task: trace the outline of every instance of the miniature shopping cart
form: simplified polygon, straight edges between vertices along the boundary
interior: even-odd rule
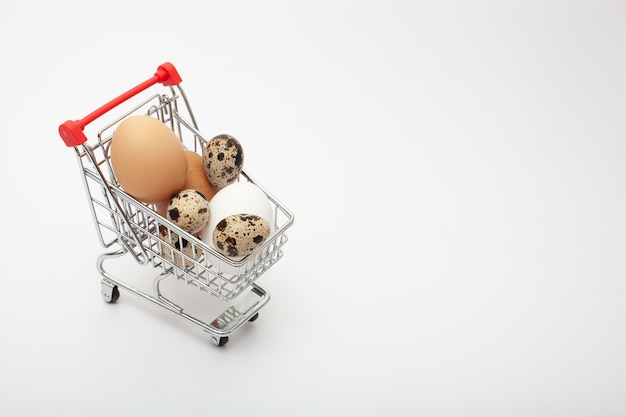
[[[109,303],[117,302],[122,288],[158,305],[198,326],[211,335],[212,342],[218,346],[226,345],[230,335],[244,324],[256,320],[259,311],[269,300],[269,293],[255,282],[283,256],[282,248],[288,239],[285,232],[294,222],[294,214],[243,170],[238,180],[252,182],[265,192],[273,208],[273,231],[264,244],[243,259],[236,261],[221,254],[198,238],[186,232],[158,213],[153,205],[142,203],[124,192],[115,178],[110,161],[110,143],[116,127],[127,117],[138,114],[149,115],[158,119],[175,132],[185,148],[200,152],[208,140],[200,131],[186,96],[181,86],[181,78],[173,65],[167,62],[160,66],[152,77],[109,102],[80,120],[69,120],[59,126],[59,133],[66,145],[75,150],[98,237],[105,250],[97,259],[97,269],[101,276],[102,297]],[[223,301],[227,308],[215,317],[204,318],[188,312],[182,304],[171,299],[162,284],[171,280],[196,287],[202,292]],[[116,277],[105,268],[109,260],[126,255],[134,258],[138,264],[153,267],[157,274],[146,288]],[[106,116],[108,119],[91,139],[86,138],[87,125]],[[163,91],[149,93],[158,87]]]

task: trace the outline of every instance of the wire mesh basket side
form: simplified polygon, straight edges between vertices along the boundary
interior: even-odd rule
[[[98,133],[97,140],[93,145],[85,144],[82,152],[77,151],[94,220],[102,246],[108,247],[116,243],[124,248],[142,264],[149,263],[162,271],[225,300],[233,299],[249,286],[278,260],[282,257],[282,246],[288,241],[285,231],[292,223],[293,217],[287,209],[243,171],[239,180],[253,182],[267,194],[274,210],[274,233],[252,254],[240,261],[234,261],[220,254],[197,237],[190,235],[157,213],[154,206],[145,204],[126,194],[119,186],[110,163],[110,143],[116,127],[127,117],[133,114],[145,114],[155,117],[173,130],[186,148],[202,149],[207,140],[195,126],[178,111],[178,96],[154,95],[103,127]]]

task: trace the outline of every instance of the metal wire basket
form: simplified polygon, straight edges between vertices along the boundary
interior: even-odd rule
[[[154,205],[142,203],[125,192],[120,186],[111,167],[110,156],[111,140],[117,126],[128,117],[139,114],[155,117],[175,132],[185,148],[201,153],[208,140],[199,130],[176,68],[170,63],[163,63],[151,78],[131,89],[80,120],[69,120],[59,126],[59,133],[66,145],[75,150],[89,205],[100,243],[106,250],[97,258],[97,269],[101,276],[102,295],[107,302],[118,301],[121,288],[152,302],[197,325],[210,334],[215,345],[222,346],[229,341],[228,337],[243,324],[256,319],[259,311],[269,300],[269,293],[255,282],[281,258],[287,238],[285,231],[293,224],[294,215],[265,188],[244,171],[239,176],[238,181],[252,182],[265,193],[271,203],[274,215],[272,233],[259,248],[245,258],[236,261],[224,256],[195,236],[188,233],[158,213]],[[180,280],[228,303],[228,308],[211,321],[187,313],[184,307],[168,298],[160,286],[163,280]],[[107,271],[105,261],[125,255],[133,257],[137,263],[155,268],[157,272],[150,291],[139,288]],[[90,140],[85,134],[85,126],[105,116],[112,116]],[[121,110],[122,105],[129,105],[131,98],[140,100],[129,108]],[[159,85],[163,85],[160,92],[148,93]],[[111,115],[114,109],[122,112],[115,116]]]

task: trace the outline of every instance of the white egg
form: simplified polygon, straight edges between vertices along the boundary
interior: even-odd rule
[[[235,183],[228,185],[218,191],[211,199],[209,203],[209,220],[200,233],[201,239],[207,246],[214,248],[213,241],[213,232],[217,224],[224,219],[232,215],[243,213],[256,215],[267,221],[270,225],[270,233],[274,232],[274,214],[272,204],[264,192],[256,185],[250,182],[244,181],[240,181]],[[231,259],[240,261],[241,257]]]

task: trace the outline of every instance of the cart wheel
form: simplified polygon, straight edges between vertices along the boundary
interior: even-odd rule
[[[119,286],[106,284],[103,281],[102,286],[102,295],[105,302],[110,303],[114,303],[118,300],[120,296],[120,293],[118,287]]]
[[[228,336],[218,337],[213,336],[212,339],[213,344],[214,344],[217,346],[221,347],[227,344],[229,340]]]
[[[253,322],[258,319],[259,315],[258,311],[257,313],[256,313],[247,321],[252,322]]]
[[[114,303],[118,301],[120,296],[120,293],[117,285],[112,288],[111,298],[110,303]]]

